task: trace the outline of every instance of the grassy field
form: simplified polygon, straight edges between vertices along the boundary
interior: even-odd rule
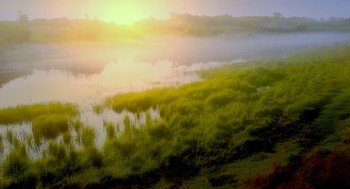
[[[111,108],[118,113],[124,110],[139,114],[152,108],[160,110],[160,118],[155,120],[147,112],[145,124],[137,125],[126,116],[122,130],[118,125],[106,124],[107,137],[101,150],[94,144],[95,132],[91,127],[84,125],[74,116],[78,114],[73,105],[53,104],[25,106],[0,110],[0,123],[4,125],[26,121],[31,122],[34,138],[49,141],[49,145],[43,152],[42,158],[32,159],[27,155],[28,146],[25,142],[13,145],[12,150],[2,163],[1,172],[0,187],[73,188],[94,188],[98,187],[111,188],[120,187],[151,188],[212,188],[311,188],[330,187],[343,188],[350,187],[350,149],[348,144],[350,140],[350,44],[303,50],[273,57],[261,58],[200,72],[204,81],[184,85],[177,88],[154,89],[139,93],[122,94],[106,99],[105,103],[94,107],[95,112],[100,112],[107,108]],[[75,130],[77,136],[72,140],[69,130]],[[58,135],[64,136],[61,142],[54,140]],[[77,148],[75,143],[81,144],[81,148]],[[7,137],[1,136],[1,142]]]

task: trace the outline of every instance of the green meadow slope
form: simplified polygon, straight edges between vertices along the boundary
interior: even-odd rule
[[[111,108],[117,112],[127,110],[137,114],[147,111],[152,107],[159,110],[161,118],[154,120],[148,112],[145,123],[137,126],[126,116],[124,120],[124,129],[120,129],[118,125],[106,124],[107,138],[101,150],[93,144],[94,130],[84,126],[77,130],[82,141],[82,149],[76,149],[70,140],[60,143],[51,141],[46,154],[41,159],[33,160],[27,157],[25,144],[13,149],[2,165],[1,185],[5,187],[35,186],[39,188],[73,188],[77,187],[90,188],[102,187],[107,188],[213,188],[327,188],[331,187],[342,188],[350,187],[350,82],[350,44],[304,50],[266,58],[260,58],[201,72],[204,81],[184,85],[177,88],[154,89],[139,93],[130,93],[119,95],[106,99],[105,103],[93,108],[99,113],[105,108]],[[60,114],[60,119],[54,117],[39,124],[33,121],[33,128],[42,128],[49,124],[56,125],[54,119],[61,123],[63,119],[71,119]],[[3,113],[9,113],[9,110],[0,110],[0,119]]]

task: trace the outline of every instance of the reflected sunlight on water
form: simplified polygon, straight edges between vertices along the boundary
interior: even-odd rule
[[[164,61],[153,64],[138,62],[131,60],[126,60],[107,64],[104,69],[100,74],[87,75],[81,74],[74,74],[68,71],[56,70],[43,71],[41,70],[34,70],[32,74],[18,78],[4,85],[0,90],[0,107],[14,106],[22,104],[28,104],[52,101],[71,102],[81,104],[92,104],[100,101],[106,97],[118,93],[123,93],[131,91],[140,91],[156,87],[177,86],[182,84],[201,80],[196,71],[206,69],[224,64],[225,63],[218,63],[194,64],[190,66],[182,65],[178,65],[168,61]]]
[[[107,64],[102,72],[98,74],[89,75],[85,74],[78,74],[65,70],[34,70],[32,74],[18,78],[7,83],[0,90],[0,107],[16,106],[23,104],[30,104],[53,101],[68,102],[74,103],[78,105],[80,112],[80,120],[84,123],[94,128],[96,132],[95,144],[101,148],[106,138],[106,129],[105,124],[110,123],[117,125],[120,130],[124,129],[123,121],[126,115],[136,125],[144,123],[146,118],[146,112],[136,115],[127,111],[117,113],[112,110],[107,109],[99,114],[93,111],[93,105],[101,102],[107,97],[119,93],[123,93],[133,91],[140,91],[156,87],[178,86],[190,82],[200,81],[201,79],[196,71],[220,66],[227,63],[212,62],[187,65],[176,64],[169,61],[161,61],[154,64],[139,62],[130,59]],[[28,139],[21,136],[32,135],[31,127],[31,123],[24,123],[7,126],[1,126],[0,133],[2,136],[6,136],[8,131],[12,131],[20,141],[28,143]],[[40,147],[30,150],[30,157],[40,157],[41,152],[48,144],[46,140]],[[160,117],[158,109],[150,109],[148,112],[154,120]],[[11,145],[5,140],[5,149],[4,154],[8,153]],[[55,141],[62,141],[62,136],[60,136]],[[233,63],[239,62],[243,60],[238,60],[230,62]],[[77,134],[72,130],[72,136]]]

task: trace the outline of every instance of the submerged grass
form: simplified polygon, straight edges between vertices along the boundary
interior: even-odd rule
[[[350,45],[340,45],[329,47],[312,49],[291,53],[286,57],[273,57],[257,59],[202,72],[204,81],[184,85],[177,88],[154,89],[143,92],[123,94],[108,98],[104,104],[95,107],[95,111],[99,112],[108,107],[117,112],[125,110],[138,114],[151,108],[158,108],[161,118],[153,121],[147,113],[145,123],[137,126],[126,116],[124,120],[124,129],[117,134],[114,125],[108,124],[106,140],[101,150],[94,145],[95,131],[89,127],[82,127],[78,121],[72,123],[72,128],[81,128],[77,138],[82,143],[82,149],[75,149],[72,140],[67,139],[60,143],[51,142],[47,150],[47,155],[41,159],[31,160],[23,165],[19,174],[5,174],[12,163],[5,162],[2,170],[3,178],[2,183],[9,183],[13,185],[29,182],[33,185],[44,187],[94,187],[101,186],[105,188],[126,187],[181,187],[194,188],[217,187],[276,187],[288,182],[297,183],[297,177],[290,176],[281,178],[280,174],[286,171],[293,173],[303,164],[291,164],[295,162],[310,162],[314,165],[315,161],[303,157],[318,157],[322,150],[314,151],[315,148],[328,149],[328,153],[337,155],[321,156],[326,160],[338,156],[333,147],[345,146],[349,138],[346,133],[350,133],[348,127],[350,116],[350,77]],[[57,132],[66,132],[65,118],[61,112],[53,112],[48,116],[31,113],[25,120],[42,119],[46,121],[38,121],[38,129],[42,125],[56,125]],[[24,117],[20,110],[25,108],[18,107],[7,111],[18,112]],[[309,166],[311,170],[302,174],[310,175],[315,166]],[[75,115],[74,108],[67,107],[69,113]],[[312,187],[314,182],[309,182],[305,186]],[[267,185],[261,185],[265,178]],[[12,121],[3,121],[4,125]],[[338,157],[349,157],[344,154]]]

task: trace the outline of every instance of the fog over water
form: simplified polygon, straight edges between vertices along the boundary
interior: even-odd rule
[[[177,85],[201,80],[195,71],[254,57],[270,55],[296,49],[349,42],[350,34],[333,32],[312,32],[306,33],[264,34],[218,37],[157,37],[141,39],[133,43],[115,44],[77,45],[37,44],[29,44],[19,45],[10,50],[0,52],[0,78],[5,78],[0,89],[0,107],[12,106],[23,104],[51,101],[82,102],[89,103],[113,94],[131,91],[139,91],[154,87]]]

